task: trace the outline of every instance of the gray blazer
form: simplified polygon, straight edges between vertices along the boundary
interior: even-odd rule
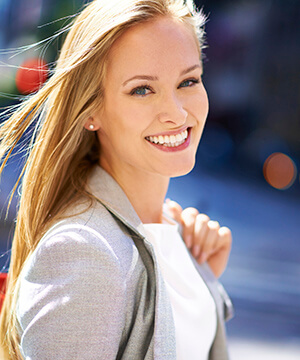
[[[17,309],[17,315],[19,326],[21,352],[26,360],[66,360],[83,359],[87,360],[104,359],[140,360],[145,359],[172,360],[176,359],[174,326],[170,303],[160,271],[151,244],[136,229],[141,222],[121,188],[102,168],[96,167],[89,181],[88,189],[98,199],[88,210],[84,204],[75,207],[67,218],[53,226],[41,240],[34,252],[26,263],[22,272]],[[200,266],[193,260],[199,272],[205,281],[216,302],[218,318],[217,332],[211,351],[209,360],[223,360],[228,359],[225,337],[224,319],[230,316],[231,303],[224,290],[211,273],[208,265]]]

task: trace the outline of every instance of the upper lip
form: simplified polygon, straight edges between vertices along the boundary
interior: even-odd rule
[[[182,128],[171,131],[161,132],[163,133],[157,133],[152,135],[152,134],[145,137],[151,137],[149,136],[153,137],[164,136],[168,136],[180,134],[184,131],[190,128],[191,127],[186,126],[184,127],[182,127]]]

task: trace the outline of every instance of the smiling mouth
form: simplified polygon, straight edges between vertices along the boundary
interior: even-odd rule
[[[166,135],[152,136],[148,136],[144,139],[152,143],[161,145],[167,147],[176,147],[182,145],[186,140],[188,136],[188,128],[180,133],[175,135]]]

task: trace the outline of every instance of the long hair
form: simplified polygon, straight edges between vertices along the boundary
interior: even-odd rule
[[[159,16],[170,16],[189,25],[198,41],[200,50],[203,45],[203,27],[205,19],[201,12],[196,11],[192,1],[176,0],[95,0],[89,3],[66,30],[68,32],[52,76],[40,90],[23,101],[10,118],[2,123],[0,129],[0,159],[2,163],[0,170],[0,176],[8,159],[21,137],[31,129],[33,133],[23,171],[15,187],[21,182],[21,190],[16,225],[14,234],[6,295],[1,314],[0,325],[0,342],[5,359],[22,359],[19,348],[18,326],[16,311],[20,274],[26,260],[34,250],[42,236],[53,223],[63,216],[64,210],[83,197],[93,200],[85,190],[86,182],[93,166],[97,161],[101,150],[95,133],[85,129],[84,124],[92,113],[100,107],[105,92],[104,85],[106,61],[111,46],[127,29],[139,23],[153,19]]]

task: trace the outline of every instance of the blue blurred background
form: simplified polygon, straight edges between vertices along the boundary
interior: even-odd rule
[[[299,234],[300,214],[300,40],[300,2],[296,0],[213,0],[196,2],[209,16],[206,26],[207,46],[204,52],[204,81],[210,100],[210,113],[197,156],[197,166],[188,176],[172,180],[168,196],[184,206],[193,206],[232,229],[234,241],[231,257],[222,281],[232,298],[236,309],[236,317],[227,324],[233,359],[300,359],[300,238]],[[15,82],[17,69],[25,60],[41,56],[51,67],[56,58],[62,38],[18,54],[6,50],[34,43],[47,38],[67,24],[65,17],[75,13],[84,5],[82,0],[0,0],[0,104],[1,108],[17,103],[21,97]],[[0,185],[0,266],[3,272],[7,269],[10,243],[15,215],[16,197],[6,220],[5,214],[9,193],[18,174],[22,158],[16,154],[8,163]]]

